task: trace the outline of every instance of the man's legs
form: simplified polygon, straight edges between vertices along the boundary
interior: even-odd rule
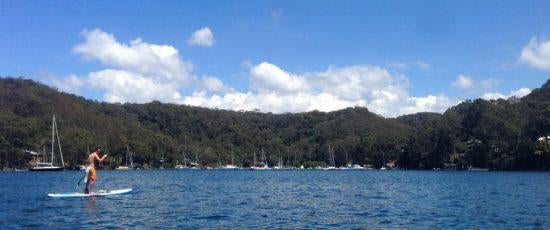
[[[87,192],[92,193],[93,193],[93,189],[95,184],[95,180],[90,180],[89,187],[89,191]]]

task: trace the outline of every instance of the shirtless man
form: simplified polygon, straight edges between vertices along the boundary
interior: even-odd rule
[[[90,154],[89,152],[88,161],[88,166],[86,171],[87,173],[86,182],[86,186],[84,190],[85,194],[93,193],[93,190],[96,179],[95,161],[97,160],[100,163],[104,161],[107,156],[107,154],[105,155],[101,158],[100,159],[98,155],[101,151],[101,149],[98,145]]]

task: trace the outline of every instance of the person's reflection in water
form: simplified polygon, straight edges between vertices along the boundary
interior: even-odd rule
[[[96,201],[95,200],[93,197],[89,197],[87,204],[87,208],[90,212],[91,211],[95,210]]]

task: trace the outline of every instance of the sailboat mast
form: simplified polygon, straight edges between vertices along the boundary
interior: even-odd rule
[[[265,153],[263,149],[262,150],[262,161],[264,165],[268,165],[267,164]]]
[[[199,164],[199,160],[198,153],[196,150],[195,154],[196,160],[195,158],[196,162],[194,163]]]
[[[57,137],[58,147],[59,147],[60,155],[62,163],[62,168],[64,168],[64,162],[61,148],[59,136],[57,128],[57,125],[55,121],[55,115],[53,121],[54,119],[55,128],[55,132]],[[53,165],[53,162],[52,163]]]
[[[329,143],[328,147],[329,161],[329,165],[331,165],[331,147]]]
[[[50,159],[52,164],[53,164],[54,148],[54,141],[55,133],[54,129],[55,119],[55,115],[53,115],[52,118],[52,131],[51,148],[51,159]]]
[[[127,157],[129,154],[130,162],[130,168],[134,169],[133,168],[133,153],[129,152],[129,147],[127,144],[126,148],[127,146]]]
[[[256,155],[254,150],[253,157],[253,166],[256,166],[257,162],[257,160]]]
[[[43,155],[44,159],[43,157],[43,163],[46,163],[47,159],[47,153],[45,149],[45,145],[43,145],[43,153],[42,151]]]

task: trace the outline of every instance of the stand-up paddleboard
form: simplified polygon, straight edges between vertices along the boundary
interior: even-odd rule
[[[123,189],[117,190],[105,191],[101,190],[96,193],[91,194],[72,192],[74,193],[51,193],[47,195],[50,197],[60,198],[71,197],[81,197],[100,196],[118,195],[130,193],[132,190],[131,188],[129,189]]]

